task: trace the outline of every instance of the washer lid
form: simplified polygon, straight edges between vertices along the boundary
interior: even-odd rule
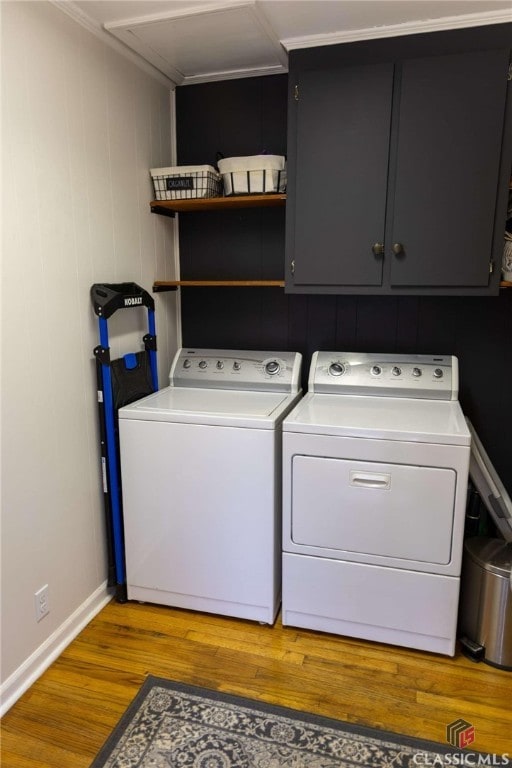
[[[195,388],[167,387],[120,409],[118,418],[151,421],[224,426],[249,427],[264,429],[271,429],[289,410],[295,403],[300,395],[275,392],[236,391]]]
[[[470,434],[458,401],[438,401],[403,398],[394,398],[308,393],[283,422],[283,431],[338,436],[434,443],[469,446],[471,441]]]

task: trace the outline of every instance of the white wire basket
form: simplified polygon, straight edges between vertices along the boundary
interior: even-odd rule
[[[222,195],[222,177],[213,166],[206,165],[200,166],[181,166],[151,169],[150,173],[153,181],[155,200],[173,200],[216,197]]]

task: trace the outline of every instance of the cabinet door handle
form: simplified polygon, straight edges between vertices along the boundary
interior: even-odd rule
[[[393,244],[392,249],[395,255],[400,255],[404,253],[405,251],[403,244],[398,242]]]
[[[375,256],[383,256],[384,254],[384,244],[382,243],[377,242],[373,244],[372,249],[373,252]]]

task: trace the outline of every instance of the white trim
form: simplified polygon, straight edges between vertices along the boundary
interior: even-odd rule
[[[252,5],[249,10],[257,23],[273,45],[278,58],[285,72],[288,65],[288,54],[282,45],[278,35],[261,9],[258,5]]]
[[[174,10],[168,10],[163,12],[134,17],[113,22],[106,22],[104,26],[107,30],[125,29],[165,21],[169,21],[203,15],[212,14],[228,10],[237,10],[243,8],[248,8],[254,5],[254,0],[243,0],[240,2],[221,2],[205,6],[195,6],[189,9],[185,8]]]
[[[287,67],[280,65],[272,65],[272,66],[250,69],[231,70],[207,73],[183,78],[181,85],[188,85],[201,83],[244,78],[277,74],[282,74],[288,71]]]
[[[360,40],[364,40],[393,37],[454,29],[512,22],[512,11],[488,11],[490,12],[470,14],[409,22],[398,24],[307,36],[285,39],[281,41],[286,51],[320,46],[354,42]]]
[[[141,61],[151,62],[151,66],[153,66],[177,86],[183,84],[184,80],[183,74],[168,62],[136,35],[132,29],[120,27],[109,27],[112,34],[128,50],[134,51]]]
[[[49,0],[54,6],[66,14],[106,44],[125,57],[160,83],[167,88],[175,89],[176,83],[135,52],[132,48],[128,47],[117,38],[105,31],[105,28],[86,14],[77,6],[73,0]]]
[[[170,121],[170,156],[172,165],[177,166],[177,135],[176,112],[176,90],[173,90],[170,95],[169,103]]]
[[[106,581],[94,592],[49,636],[45,642],[36,649],[0,686],[0,718],[41,675],[72,641],[79,633],[112,598],[112,593],[108,590]]]
[[[176,90],[171,93],[170,106],[171,118],[170,122],[171,130],[171,161],[177,165],[177,141],[176,118]],[[173,243],[174,279],[181,280],[179,237],[179,215],[175,215],[173,231]],[[176,338],[177,348],[182,347],[182,326],[181,303],[181,290],[176,290],[175,310]]]

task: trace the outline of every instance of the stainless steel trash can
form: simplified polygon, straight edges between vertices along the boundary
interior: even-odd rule
[[[491,665],[512,671],[512,543],[506,543],[503,539],[476,537],[466,540],[464,547],[459,618],[459,633],[461,645],[465,654],[476,660],[482,660]]]

